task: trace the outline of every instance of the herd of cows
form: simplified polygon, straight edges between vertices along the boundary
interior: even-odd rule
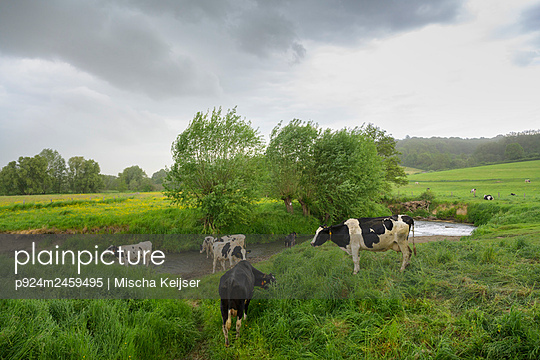
[[[276,282],[274,275],[264,273],[254,268],[246,258],[245,240],[246,236],[241,234],[218,237],[206,236],[200,248],[200,253],[206,252],[208,258],[211,254],[213,258],[213,273],[215,273],[216,265],[220,263],[225,273],[220,279],[219,286],[219,293],[221,300],[222,327],[225,338],[225,345],[229,346],[228,333],[231,327],[232,318],[236,316],[236,337],[239,337],[242,319],[246,319],[249,304],[254,292],[255,286],[265,289],[271,284]],[[381,252],[391,249],[402,254],[401,272],[405,270],[413,253],[417,254],[414,242],[414,222],[411,216],[403,215],[394,215],[389,217],[361,218],[353,218],[332,226],[323,225],[318,228],[310,246],[317,247],[330,240],[352,257],[354,266],[354,275],[360,271],[359,259],[359,251],[364,250]],[[133,264],[129,258],[145,256],[152,251],[152,244],[149,240],[138,244],[117,246],[113,245],[106,249],[114,253],[119,259],[121,264]],[[295,246],[297,233],[293,232],[284,239],[285,248]],[[409,245],[409,234],[412,229],[413,235],[412,239],[413,251]],[[227,271],[226,262],[232,267]],[[147,267],[150,261],[144,261]]]
[[[238,338],[241,327],[242,319],[246,319],[249,304],[253,294],[255,286],[265,288],[276,281],[274,275],[263,273],[255,268],[246,260],[245,235],[237,234],[216,238],[208,235],[204,240],[200,249],[201,253],[207,252],[207,259],[211,253],[214,259],[213,272],[215,272],[217,261],[221,262],[222,268],[226,270],[225,263],[229,262],[231,268],[220,278],[219,289],[223,333],[225,337],[225,346],[229,345],[228,333],[231,327],[232,318],[236,316],[236,337]],[[409,215],[396,215],[387,217],[349,219],[339,224],[330,226],[319,226],[311,243],[313,247],[320,246],[329,240],[333,242],[353,258],[354,268],[353,274],[357,274],[360,268],[358,255],[360,250],[377,251],[386,251],[391,249],[402,253],[403,257],[401,271],[404,271],[410,260],[412,253],[416,254],[416,248],[414,242],[414,221]],[[297,233],[293,232],[285,238],[284,243],[286,247],[294,247]],[[412,242],[414,251],[410,249],[408,241],[411,228],[413,232]]]
[[[231,268],[220,279],[219,286],[220,304],[222,319],[222,327],[225,338],[225,345],[229,346],[228,333],[231,327],[232,318],[236,316],[236,337],[239,337],[242,319],[246,319],[250,301],[253,295],[255,286],[265,289],[271,284],[276,282],[274,275],[264,273],[254,268],[246,258],[245,240],[246,236],[241,234],[218,237],[206,236],[200,248],[200,253],[206,252],[208,259],[211,253],[213,260],[213,274],[219,261],[225,272],[227,261]],[[354,274],[358,273],[360,268],[358,255],[360,250],[377,251],[386,251],[391,249],[397,252],[401,252],[403,257],[400,271],[404,271],[410,260],[412,253],[416,254],[416,248],[414,242],[414,221],[409,215],[395,215],[388,217],[364,218],[357,218],[349,219],[339,224],[330,226],[323,225],[318,228],[310,246],[317,247],[330,240],[352,257],[354,265]],[[140,258],[142,252],[144,257],[152,251],[152,244],[149,240],[138,244],[117,246],[112,245],[107,249],[119,258],[121,264],[133,264],[129,258]],[[297,233],[293,232],[285,237],[284,242],[285,247],[295,246]],[[408,241],[411,228],[413,232],[412,244],[414,250],[411,250]],[[149,262],[146,258],[144,262],[148,267]]]

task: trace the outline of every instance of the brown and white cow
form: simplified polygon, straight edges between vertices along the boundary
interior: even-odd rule
[[[330,240],[335,243],[343,250],[352,256],[354,265],[354,274],[359,273],[359,260],[358,255],[360,250],[377,251],[386,251],[391,249],[397,252],[402,252],[403,256],[402,266],[400,270],[404,271],[409,262],[412,252],[408,244],[409,233],[411,228],[413,229],[413,245],[415,255],[416,251],[414,241],[414,221],[410,216],[404,215],[394,215],[389,217],[385,217],[349,219],[341,224],[329,226],[322,226],[318,228],[312,241],[311,245],[315,247],[319,246]]]

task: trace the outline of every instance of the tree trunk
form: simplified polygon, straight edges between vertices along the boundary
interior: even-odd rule
[[[293,208],[291,198],[287,196],[282,198],[284,200],[287,212],[290,212],[288,213],[293,214]]]
[[[310,215],[310,211],[308,207],[306,201],[305,203],[302,199],[298,199],[298,202],[301,204],[303,213],[304,216],[308,216]]]

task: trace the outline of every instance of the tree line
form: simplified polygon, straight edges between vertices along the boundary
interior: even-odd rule
[[[161,184],[165,175],[165,169],[158,171],[150,179],[139,166],[132,166],[125,169],[116,176],[100,174],[100,165],[93,159],[86,159],[81,156],[72,157],[67,161],[54,149],[43,149],[40,153],[32,157],[21,157],[16,161],[11,161],[0,170],[0,195],[26,195],[60,193],[94,193],[102,191],[150,191],[163,189]]]
[[[288,212],[293,212],[292,200],[296,200],[302,207],[303,214],[316,216],[322,220],[331,222],[359,214],[372,215],[382,212],[378,200],[392,184],[406,184],[406,175],[400,166],[394,139],[384,131],[370,124],[350,129],[333,130],[321,128],[313,122],[294,119],[286,125],[280,123],[271,131],[269,145],[265,146],[262,135],[236,113],[236,108],[224,112],[220,108],[206,113],[198,112],[183,133],[178,135],[172,146],[173,163],[164,183],[165,193],[173,203],[198,209],[208,231],[214,232],[230,222],[244,222],[248,220],[251,205],[263,195],[282,201]]]
[[[523,132],[500,135],[492,139],[484,138],[469,139],[455,138],[442,138],[438,137],[426,138],[408,137],[402,140],[398,140],[396,147],[400,153],[399,157],[402,165],[425,170],[443,170],[468,167],[512,161],[518,161],[540,159],[540,130],[529,130]]]

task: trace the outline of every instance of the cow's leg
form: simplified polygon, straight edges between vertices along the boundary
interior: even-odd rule
[[[225,259],[224,258],[221,262],[224,272],[225,271],[227,270],[226,267]]]
[[[236,331],[236,338],[238,339],[240,335],[241,326],[242,322],[242,318],[244,315],[244,301],[242,300],[240,300],[238,306],[239,308],[237,312]]]
[[[401,241],[397,243],[401,252],[403,256],[402,265],[400,270],[402,273],[409,264],[409,261],[411,257],[412,252],[406,241]]]
[[[229,328],[230,330],[230,326],[231,322],[228,310],[228,301],[223,299],[222,298],[220,308],[221,306],[221,311],[223,324],[222,327],[225,338],[225,345],[229,347],[228,332]]]
[[[217,256],[214,257],[213,266],[213,273],[215,273],[216,266],[217,262]]]
[[[245,300],[244,318],[245,321],[247,317],[247,315],[248,309],[250,301],[250,299],[246,299],[248,300]]]
[[[357,246],[351,248],[351,252],[354,266],[353,274],[357,274],[359,271],[359,247],[355,247]]]

